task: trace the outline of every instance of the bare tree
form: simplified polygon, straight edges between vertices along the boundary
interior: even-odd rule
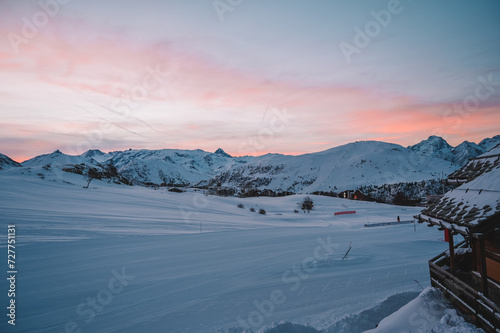
[[[312,199],[308,196],[307,196],[302,203],[301,208],[304,212],[304,214],[307,210],[307,213],[310,213],[314,206]]]
[[[117,169],[115,165],[114,165],[112,161],[109,162],[109,163],[104,166],[105,172],[105,178],[109,178],[108,184],[109,183],[114,179],[117,178],[119,178],[119,174]]]
[[[85,174],[85,178],[87,181],[87,185],[83,187],[86,188],[88,188],[90,184],[90,183],[94,178],[101,179],[99,171],[95,168],[90,166]]]

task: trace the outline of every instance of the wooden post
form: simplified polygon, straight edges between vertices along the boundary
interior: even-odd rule
[[[486,256],[484,239],[484,235],[479,235],[480,258],[481,270],[481,277],[482,293],[483,293],[485,297],[489,297],[488,294],[489,294],[488,289],[488,281],[486,262]]]
[[[472,270],[479,271],[478,267],[476,249],[477,251],[476,238],[474,237],[470,237],[469,243],[472,250]]]
[[[449,248],[450,266],[450,270],[451,274],[455,275],[455,263],[454,244],[454,240],[453,233],[451,230],[447,229],[445,230],[448,230],[449,238]]]

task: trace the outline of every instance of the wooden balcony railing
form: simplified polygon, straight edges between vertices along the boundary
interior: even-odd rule
[[[447,250],[429,261],[429,266],[432,286],[440,289],[451,301],[455,305],[464,313],[470,317],[476,324],[484,329],[488,332],[495,333],[500,333],[500,309],[499,305],[495,303],[456,275],[451,274],[446,268],[447,258]],[[464,247],[467,243],[464,241],[454,248]]]

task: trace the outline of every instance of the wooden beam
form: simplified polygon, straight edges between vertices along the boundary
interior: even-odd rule
[[[474,271],[478,271],[478,265],[476,255],[476,250],[477,248],[476,243],[476,239],[472,237],[468,240],[470,241],[470,246],[472,250],[472,270]]]
[[[480,236],[482,237],[479,237],[480,259],[481,269],[481,280],[482,292],[485,297],[489,297],[488,288],[487,266],[486,265],[486,254],[485,249],[484,236]]]

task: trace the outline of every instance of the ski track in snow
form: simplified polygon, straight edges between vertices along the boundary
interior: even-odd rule
[[[83,189],[81,176],[69,174],[64,176],[75,185],[29,177],[0,175],[1,248],[6,249],[6,224],[15,224],[18,276],[16,332],[65,332],[65,326],[72,322],[83,332],[225,332],[246,322],[256,333],[277,325],[307,325],[297,332],[314,332],[311,327],[326,332],[349,332],[372,328],[379,321],[416,296],[421,289],[414,280],[429,286],[427,260],[447,248],[440,231],[422,225],[405,225],[386,227],[364,228],[365,222],[385,222],[411,219],[420,209],[314,196],[315,208],[310,214],[292,212],[305,195],[297,195],[280,198],[255,198],[213,197],[194,192],[178,193],[135,187],[120,186],[94,180],[89,189]],[[111,293],[110,280],[124,271],[130,278],[119,292]],[[101,297],[103,305],[94,310],[87,303],[89,299]],[[358,212],[353,215],[333,216],[334,211],[345,210],[345,206]],[[279,292],[282,301],[269,307],[273,292]],[[265,208],[267,215],[250,212],[249,207]],[[368,318],[364,325],[353,325],[362,315]],[[391,304],[382,311],[374,311],[385,301]],[[8,290],[7,280],[3,279],[0,285],[2,292]],[[0,331],[5,332],[7,324],[5,318],[0,323]],[[346,260],[342,259],[352,241],[352,248]],[[392,295],[397,295],[394,302],[386,300]],[[244,203],[245,209],[238,208],[237,203]],[[268,332],[279,332],[277,327]]]

